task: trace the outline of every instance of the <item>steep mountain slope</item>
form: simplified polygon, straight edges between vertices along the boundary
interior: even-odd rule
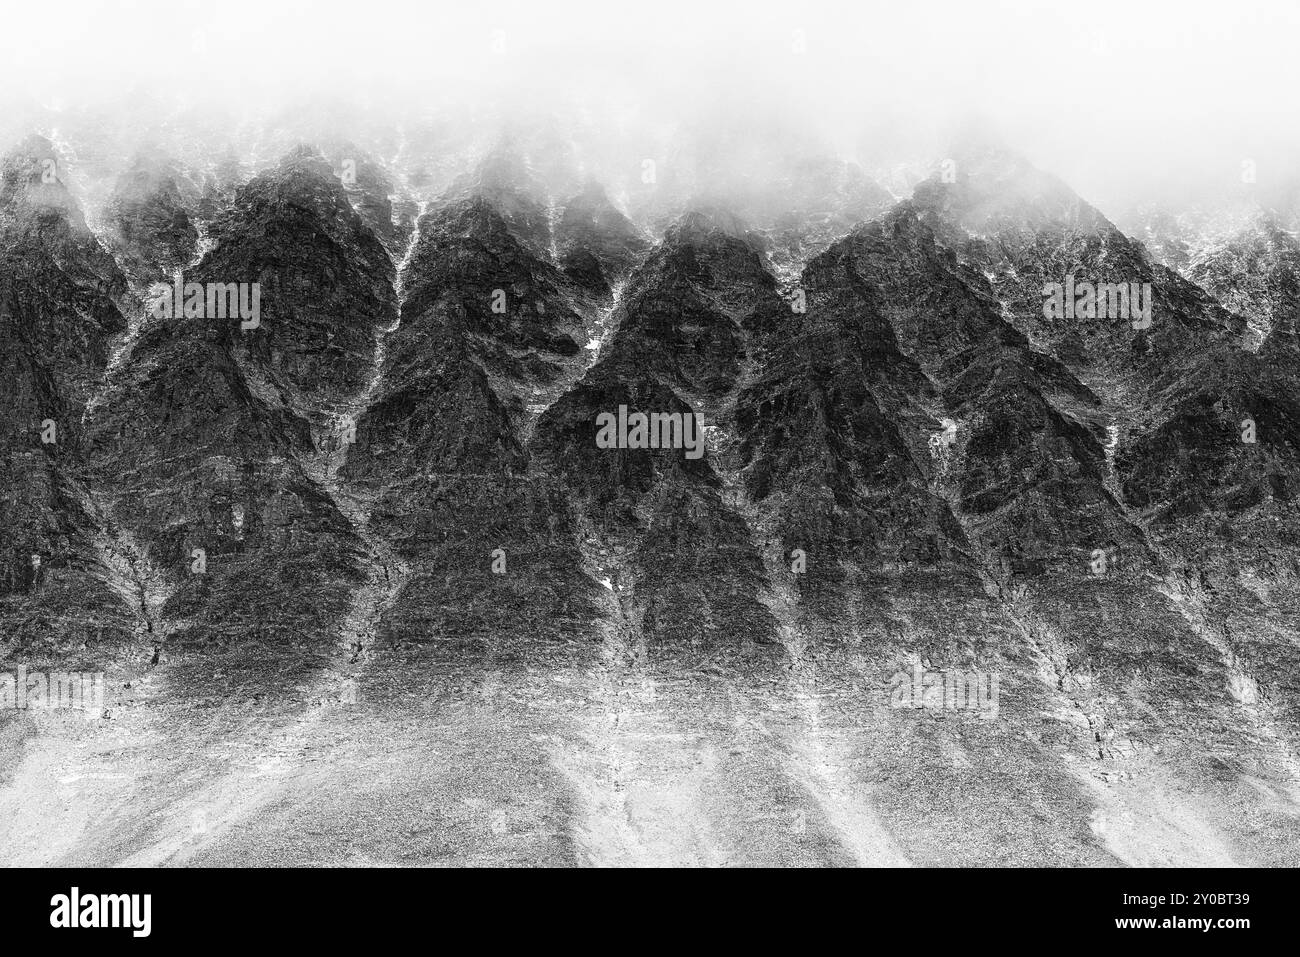
[[[855,164],[831,161],[815,157],[804,157],[793,161],[776,189],[764,193],[765,201],[758,210],[746,210],[746,218],[764,224],[769,240],[768,255],[780,279],[792,278],[799,268],[858,224],[875,218],[892,205],[892,196]]]
[[[192,218],[192,202],[184,196],[178,183],[179,172],[172,164],[152,154],[141,153],[119,179],[109,200],[105,218],[110,232],[108,246],[119,258],[129,276],[146,285],[159,281],[169,281],[175,271],[188,264],[193,258],[199,235]]]
[[[127,282],[92,236],[79,207],[59,177],[57,159],[49,141],[33,136],[4,157],[0,188],[0,402],[4,423],[0,430],[4,547],[0,552],[0,631],[9,650],[41,655],[53,651],[80,657],[82,648],[103,639],[112,645],[131,630],[99,555],[94,510],[80,481],[84,438],[81,417],[109,360],[113,340],[127,327],[119,307]]]
[[[392,267],[379,244],[353,211],[327,165],[308,151],[300,151],[240,190],[233,208],[211,228],[216,247],[184,278],[204,291],[238,289],[229,307],[216,309],[208,296],[197,312],[148,316],[129,364],[115,377],[89,426],[89,443],[110,518],[150,570],[154,594],[144,597],[150,626],[157,638],[178,645],[248,643],[322,649],[345,639],[340,624],[361,574],[357,535],[316,468],[336,416],[365,385],[373,360],[376,332],[393,321]]]
[[[203,188],[164,161],[127,164],[103,217],[105,250],[34,139],[5,160],[0,188],[0,316],[4,550],[0,555],[0,651],[6,660],[107,667],[118,686],[109,715],[71,728],[43,716],[0,714],[0,840],[18,861],[43,863],[1000,864],[1295,863],[1298,715],[1296,482],[1300,480],[1300,348],[1285,300],[1293,278],[1284,230],[1202,263],[1205,288],[1159,263],[1060,182],[1004,154],[960,159],[955,183],[938,176],[886,210],[882,191],[849,163],[784,160],[687,209],[689,168],[631,221],[557,133],[494,149],[467,174],[437,129],[295,149],[268,167],[265,151],[288,133],[245,130],[251,154],[191,165]],[[1072,274],[1080,281],[1151,284],[1152,325],[1134,329],[1131,317],[1045,316],[1043,288]],[[183,267],[180,308],[143,293]],[[651,414],[656,442],[636,441],[635,413]],[[45,418],[58,424],[58,443],[41,442]]]
[[[1131,240],[1060,181],[1014,156],[996,152],[959,160],[955,183],[935,177],[918,186],[914,198],[920,214],[964,262],[984,273],[1009,311],[1010,321],[1040,349],[1052,352],[1107,402],[1130,407],[1151,402],[1151,392],[1190,372],[1208,350],[1239,346],[1246,324],[1175,272],[1154,262],[1142,245]],[[1071,276],[1079,283],[1150,286],[1150,325],[1144,329],[1138,298],[1130,297],[1127,314],[1117,296],[1116,316],[1109,316],[1110,296],[1103,297],[1104,310],[1091,315],[1082,307],[1071,317],[1051,318],[1045,310],[1044,286],[1066,283]]]
[[[647,645],[683,643],[700,647],[740,647],[774,640],[773,625],[758,596],[762,565],[756,546],[707,455],[686,449],[686,418],[676,448],[597,448],[597,417],[618,412],[690,416],[691,429],[724,428],[746,361],[743,328],[784,307],[757,253],[735,223],[691,213],[671,228],[658,248],[632,277],[617,310],[617,328],[600,358],[576,386],[543,414],[533,446],[538,459],[559,473],[595,531],[598,573],[613,584],[623,614]]]
[[[411,216],[404,212],[404,203],[394,203],[399,191],[390,172],[365,151],[350,142],[330,146],[326,153],[352,204],[367,226],[381,242],[391,258],[396,262],[404,255],[414,226]]]
[[[595,584],[584,574],[568,506],[553,480],[531,477],[523,433],[542,406],[561,392],[584,362],[579,343],[593,320],[590,300],[545,254],[550,245],[543,205],[522,186],[507,185],[495,160],[471,183],[462,183],[420,217],[402,273],[401,322],[388,338],[373,400],[357,420],[355,444],[341,473],[375,495],[374,519],[410,567],[383,627],[394,643],[428,642],[491,652],[517,642],[580,636],[592,625]]]
[[[1293,234],[1280,226],[1273,216],[1262,215],[1247,226],[1211,246],[1190,262],[1187,268],[1188,277],[1213,295],[1228,308],[1247,319],[1253,343],[1256,349],[1277,329],[1295,331],[1300,313],[1300,243]]]
[[[566,202],[555,228],[556,252],[564,272],[593,296],[608,299],[627,277],[630,272],[647,254],[649,243],[639,230],[612,204],[603,188],[594,181],[589,181],[581,192]]]
[[[1247,351],[1246,321],[1218,305],[1205,291],[1150,261],[1148,255],[1056,180],[1000,157],[968,168],[955,185],[931,182],[918,189],[918,203],[940,237],[966,262],[984,272],[1009,319],[1027,333],[1036,348],[1054,352],[1097,395],[1107,430],[1107,486],[1144,547],[1137,550],[1119,538],[1130,573],[1153,574],[1157,590],[1169,596],[1171,611],[1185,619],[1186,629],[1152,615],[1150,603],[1128,609],[1125,620],[1150,622],[1144,671],[1167,635],[1189,631],[1196,639],[1175,638],[1171,675],[1194,673],[1176,660],[1187,653],[1199,674],[1192,685],[1165,700],[1215,702],[1210,713],[1230,734],[1262,737],[1269,759],[1288,765],[1294,752],[1294,691],[1288,677],[1295,644],[1290,546],[1296,516],[1285,492],[1294,463],[1290,371],[1275,363],[1270,369]],[[1043,306],[1051,283],[1062,283],[1072,269],[1079,281],[1151,284],[1153,309],[1149,329],[1136,317],[1078,314],[1049,320]],[[1255,415],[1270,422],[1267,434],[1246,428]],[[1058,610],[1076,605],[1064,591],[1057,598]]]

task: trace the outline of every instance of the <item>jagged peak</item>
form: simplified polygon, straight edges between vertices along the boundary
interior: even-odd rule
[[[613,229],[622,234],[640,236],[640,231],[622,210],[613,202],[604,186],[593,177],[588,177],[580,191],[564,203],[561,218],[561,228],[571,228],[579,224],[590,224],[603,229]]]
[[[189,179],[182,165],[174,158],[162,150],[152,147],[138,149],[126,167],[118,176],[114,185],[114,195],[121,195],[127,192],[152,191],[162,189],[181,191],[183,182],[190,194],[197,193],[197,187]]]
[[[593,176],[588,175],[584,179],[580,190],[571,196],[565,204],[566,215],[570,210],[579,211],[602,212],[606,210],[617,212],[622,215],[610,198],[608,191],[602,182]]]
[[[973,233],[982,233],[995,227],[998,222],[1010,220],[1037,228],[1053,222],[1076,228],[1106,233],[1120,232],[1100,211],[1088,203],[1060,178],[1041,169],[1016,152],[998,147],[986,149],[965,149],[916,186],[913,197],[918,206],[948,216]]]
[[[288,173],[296,173],[302,171],[308,171],[319,174],[323,170],[327,176],[332,176],[332,171],[323,151],[315,144],[300,143],[288,150],[280,160],[276,170]]]
[[[664,239],[667,244],[685,244],[712,241],[720,236],[741,240],[751,245],[757,240],[742,219],[734,213],[722,207],[710,204],[700,204],[691,207],[671,224],[666,231]]]
[[[337,242],[347,243],[349,237],[365,229],[364,222],[349,201],[343,186],[324,154],[314,145],[301,144],[287,152],[277,165],[263,171],[237,189],[233,203],[220,213],[211,227],[211,236],[220,244],[243,233],[249,218],[274,219],[299,216],[304,210]]]
[[[448,197],[458,198],[473,195],[493,197],[504,194],[536,199],[540,198],[543,192],[541,185],[533,175],[522,155],[507,144],[495,147],[480,159],[473,169],[455,178],[447,192]]]
[[[276,165],[262,171],[240,188],[239,195],[246,199],[259,194],[271,193],[283,200],[295,201],[316,207],[327,194],[335,206],[349,208],[341,184],[328,160],[318,147],[308,144],[299,144],[285,153]]]
[[[42,135],[33,133],[6,153],[0,163],[0,210],[13,217],[21,217],[25,211],[55,211],[80,231],[86,231],[84,215],[78,202],[66,185],[60,157],[52,142]]]
[[[935,245],[934,231],[913,201],[905,200],[896,204],[877,217],[859,224],[848,233],[829,247],[828,251],[845,248],[862,239],[887,238],[895,242],[907,239],[914,244],[918,242]]]

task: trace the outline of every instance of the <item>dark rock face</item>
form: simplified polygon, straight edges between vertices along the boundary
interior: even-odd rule
[[[260,325],[243,335],[253,367],[270,375],[269,384],[302,410],[326,407],[363,387],[373,365],[376,330],[394,322],[393,265],[379,242],[348,203],[342,189],[319,154],[304,150],[291,154],[274,173],[257,178],[238,192],[233,208],[210,226],[215,247],[186,280],[201,283],[258,283],[260,287]]]
[[[0,202],[0,397],[5,419],[0,431],[0,468],[3,472],[0,518],[7,533],[0,554],[0,629],[15,648],[38,654],[54,651],[76,654],[88,643],[121,641],[129,631],[99,562],[93,511],[80,480],[83,452],[82,413],[97,389],[115,337],[127,329],[116,300],[125,293],[126,281],[89,232],[80,209],[59,178],[55,154],[48,142],[34,136],[4,158]]]
[[[430,202],[432,157],[406,176],[350,143],[299,149],[246,183],[233,156],[196,191],[167,163],[136,162],[119,179],[100,242],[59,178],[50,143],[33,138],[4,160],[0,182],[0,651],[69,662],[173,658],[189,692],[232,671],[302,680],[312,711],[283,734],[287,742],[333,720],[321,703],[341,674],[365,676],[391,729],[412,750],[434,726],[462,733],[450,774],[505,753],[508,767],[483,774],[501,793],[555,787],[519,812],[551,823],[582,799],[621,816],[624,767],[673,792],[701,766],[698,803],[823,794],[824,831],[869,835],[854,851],[791,848],[772,830],[781,855],[897,859],[885,826],[842,797],[865,781],[890,830],[923,828],[995,861],[1110,862],[1094,821],[1128,773],[1247,806],[1279,834],[1295,826],[1249,788],[1287,782],[1299,727],[1300,355],[1293,309],[1294,243],[1284,230],[1258,234],[1172,271],[1053,178],[1004,155],[961,162],[955,183],[936,178],[887,210],[880,189],[847,164],[808,161],[792,169],[784,196],[743,202],[747,218],[708,204],[676,216],[653,243],[593,182],[500,149]],[[999,674],[1006,705],[998,722],[889,704],[887,683],[917,667]],[[1072,273],[1082,281],[1150,285],[1154,319],[1044,315],[1044,288]],[[1261,860],[1285,857],[1271,840],[1222,815],[1214,822]],[[184,268],[180,310],[140,293]],[[538,853],[548,861],[576,859],[567,837]],[[632,440],[635,414],[650,415],[655,442]],[[478,719],[522,719],[526,733]],[[423,808],[424,778],[408,786]]]
[[[1115,677],[1140,666],[1186,686],[1185,691],[1202,704],[1206,733],[1256,734],[1255,723],[1281,721],[1283,740],[1294,732],[1294,688],[1275,674],[1291,672],[1292,641],[1280,637],[1295,605],[1291,552],[1296,516],[1287,498],[1294,453],[1294,364],[1248,353],[1247,321],[1218,303],[1207,291],[1151,261],[1144,248],[1128,239],[1057,181],[1002,159],[973,164],[954,184],[931,182],[917,190],[917,204],[940,237],[969,265],[983,272],[1011,321],[1041,350],[1054,352],[1097,395],[1092,422],[1110,428],[1107,520],[1083,506],[1088,499],[1061,499],[1058,506],[1073,515],[1078,545],[1120,550],[1122,574],[1153,579],[1109,615],[1142,624],[1113,641],[1092,645],[1122,665]],[[1048,321],[1042,309],[1044,284],[1060,281],[1069,270],[1094,282],[1150,283],[1154,305],[1150,329],[1109,317]],[[1061,589],[1042,614],[1076,634],[1106,633],[1085,593]],[[1099,473],[1095,447],[1069,467],[1083,477]],[[1246,442],[1247,418],[1256,421],[1254,442]],[[1269,421],[1269,436],[1259,432],[1255,415]],[[1163,651],[1169,635],[1182,635]]]
[[[497,209],[484,198],[457,201],[425,215],[409,267],[413,278],[404,307],[419,316],[435,313],[439,321],[454,323],[486,373],[503,381],[520,414],[526,397],[555,385],[568,366],[580,359],[580,346],[587,324],[574,303],[574,291],[563,273],[526,243]]]
[[[776,591],[788,597],[779,610],[789,632],[810,650],[827,644],[854,649],[864,668],[885,670],[911,652],[949,659],[966,634],[987,633],[995,606],[985,595],[970,553],[970,544],[941,486],[944,461],[928,442],[945,428],[934,414],[937,392],[918,364],[903,354],[894,331],[855,265],[852,239],[834,246],[808,264],[797,286],[804,299],[784,302],[754,323],[758,371],[737,398],[736,418],[740,440],[735,456],[755,527],[774,548],[766,569]],[[951,635],[944,637],[941,619],[953,623]],[[967,648],[957,659],[972,662]],[[897,642],[906,634],[910,652]]]
[[[855,165],[808,157],[793,162],[782,186],[772,194],[780,199],[759,218],[770,225],[769,256],[778,270],[793,268],[797,264],[807,262],[857,225],[875,218],[885,212],[893,203],[892,196]]]
[[[1038,352],[1005,319],[984,278],[936,243],[934,234],[905,204],[880,222],[863,227],[815,261],[809,272],[835,265],[852,279],[851,294],[876,314],[901,355],[887,363],[898,370],[903,354],[929,379],[928,388],[907,387],[904,380],[888,391],[897,396],[931,397],[934,444],[926,475],[942,508],[903,517],[899,527],[916,536],[923,529],[947,530],[948,547],[935,540],[929,554],[958,560],[958,569],[985,581],[985,590],[1001,599],[995,613],[1011,616],[1035,637],[1059,687],[1075,700],[1073,706],[1109,721],[1124,721],[1134,708],[1124,700],[1103,705],[1093,681],[1122,683],[1136,661],[1171,676],[1202,663],[1202,655],[1160,665],[1158,653],[1171,633],[1192,637],[1172,604],[1142,581],[1155,559],[1111,490],[1106,457],[1099,436],[1100,401],[1057,362]],[[1134,622],[1124,635],[1103,642],[1089,639],[1108,617]],[[1082,681],[1092,693],[1076,693]]]
[[[523,156],[503,146],[492,152],[470,173],[457,177],[443,196],[442,206],[453,206],[473,200],[491,209],[508,227],[515,241],[540,258],[546,258],[552,238],[551,216],[543,186],[531,175]]]
[[[57,267],[82,288],[91,289],[117,302],[126,292],[126,282],[114,260],[100,245],[87,226],[84,214],[60,177],[57,155],[49,141],[33,135],[5,156],[0,171],[0,211],[4,219],[4,240],[7,246],[19,251],[42,249]]]
[[[604,298],[612,296],[613,286],[625,280],[630,272],[646,255],[649,244],[638,229],[614,206],[598,183],[590,181],[582,192],[567,202],[555,230],[557,252],[564,272],[580,287],[593,296]]]
[[[89,428],[96,476],[111,491],[107,509],[126,537],[148,553],[148,576],[155,584],[147,627],[177,644],[242,642],[252,636],[265,645],[323,647],[340,632],[352,589],[359,583],[362,545],[335,497],[321,459],[329,451],[331,423],[369,382],[377,333],[395,320],[392,265],[377,240],[351,208],[327,165],[309,151],[300,151],[240,190],[232,208],[211,227],[216,246],[185,279],[206,289],[244,283],[261,287],[259,316],[222,314],[147,316],[129,364],[113,381]]]
[[[1246,318],[1251,329],[1266,343],[1295,335],[1300,325],[1300,243],[1271,216],[1261,216],[1256,222],[1213,246],[1191,263],[1188,270],[1188,277],[1212,294],[1229,309]]]
[[[720,459],[733,441],[735,400],[750,360],[750,330],[769,326],[785,308],[752,240],[731,220],[693,212],[674,225],[648,260],[636,270],[616,311],[617,328],[600,357],[575,388],[543,414],[533,445],[537,457],[561,473],[597,535],[592,547],[600,576],[611,584],[623,616],[635,630],[636,639],[652,648],[684,641],[690,647],[742,649],[775,641],[776,624],[763,602],[760,544],[741,511],[737,478]],[[696,427],[716,430],[707,439],[709,454],[688,454],[684,437],[678,448],[597,448],[598,416],[618,414],[621,406],[631,413],[691,416]]]
[[[365,151],[348,142],[330,148],[327,152],[335,173],[342,184],[349,200],[365,224],[380,241],[393,261],[400,261],[407,247],[415,223],[409,212],[395,207],[393,201],[397,188],[387,171]]]
[[[609,348],[610,363],[638,364],[683,393],[717,402],[732,390],[746,360],[743,330],[782,309],[773,280],[762,267],[756,240],[744,233],[735,221],[692,212],[670,227],[662,244],[632,279],[620,308],[619,326]]]
[[[1152,261],[1145,248],[1129,238],[1056,179],[1015,158],[994,153],[960,164],[953,184],[934,178],[916,187],[915,202],[922,216],[968,265],[984,273],[1015,324],[1040,350],[1052,352],[1105,399],[1130,407],[1150,402],[1150,390],[1192,370],[1206,350],[1237,347],[1245,328],[1244,322],[1170,269]],[[1081,310],[1074,317],[1048,317],[1043,289],[1049,284],[1065,284],[1070,276],[1081,283],[1151,287],[1150,328],[1135,328],[1143,322],[1130,302],[1130,316],[1088,315]]]
[[[791,497],[784,507],[815,521],[809,531],[834,531],[816,518],[848,519],[831,554],[873,556],[872,563],[912,561],[924,554],[934,560],[951,544],[945,537],[956,531],[945,505],[927,489],[932,476],[921,430],[942,428],[924,409],[936,399],[932,385],[917,364],[903,355],[893,331],[853,267],[849,240],[816,258],[805,271],[799,285],[806,298],[804,312],[784,304],[755,323],[764,358],[764,374],[748,385],[740,399],[738,415],[744,440],[741,450],[750,497],[760,502],[779,492]],[[797,523],[790,528],[800,540],[807,540]]]
[[[108,242],[131,277],[145,284],[169,280],[175,271],[187,265],[194,257],[199,235],[177,181],[177,171],[165,161],[142,153],[119,180],[108,205],[107,218],[111,232]]]
[[[386,640],[493,656],[517,654],[522,645],[591,639],[599,587],[584,574],[574,516],[555,479],[533,473],[524,435],[543,404],[554,399],[580,370],[583,359],[579,345],[591,323],[592,301],[548,256],[549,233],[543,205],[509,183],[512,168],[493,159],[472,181],[462,182],[420,219],[402,279],[401,322],[388,339],[377,390],[357,423],[357,439],[342,472],[374,496],[374,523],[393,544],[404,571],[382,631]]]
[[[1116,537],[1128,538],[1127,529],[1103,485],[1105,465],[1101,446],[1089,426],[1089,413],[1098,403],[1061,365],[1031,349],[1028,340],[1004,320],[979,275],[959,266],[954,254],[936,245],[932,233],[905,206],[879,224],[870,224],[844,243],[849,268],[889,321],[903,351],[916,361],[937,386],[945,408],[957,425],[951,446],[965,458],[958,491],[962,511],[992,524],[984,534],[1002,562],[1021,561],[1040,568],[1054,560],[1040,550],[1078,549]],[[1058,409],[1048,398],[1059,398],[1063,408],[1080,411],[1082,422]],[[1058,551],[1056,560],[1078,566],[1078,560]]]
[[[1298,607],[1300,516],[1296,506],[1296,469],[1300,464],[1300,412],[1295,354],[1282,360],[1271,354],[1215,356],[1170,395],[1166,414],[1151,430],[1129,440],[1116,451],[1116,463],[1126,500],[1152,517],[1149,535],[1168,555],[1186,583],[1183,587],[1202,610],[1205,629],[1226,651],[1238,692],[1253,704],[1262,702],[1294,732],[1297,712],[1296,645],[1289,635]]]

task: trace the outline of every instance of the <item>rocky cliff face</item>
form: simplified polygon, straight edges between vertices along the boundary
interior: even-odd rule
[[[1263,736],[1272,751],[1286,761],[1294,732],[1294,692],[1288,677],[1293,646],[1275,623],[1291,615],[1291,542],[1296,517],[1285,478],[1296,450],[1291,411],[1295,365],[1252,355],[1246,319],[1214,298],[1213,291],[1238,308],[1245,302],[1221,283],[1204,288],[1163,267],[1060,184],[1040,174],[1014,179],[1022,185],[1008,191],[1006,160],[973,165],[955,184],[930,184],[917,192],[929,220],[963,260],[984,273],[1008,320],[1026,333],[1035,350],[1055,354],[1097,398],[1074,417],[1091,427],[1091,468],[1070,467],[1081,477],[1091,472],[1109,521],[1080,509],[1078,500],[1058,505],[1099,537],[1079,544],[1123,553],[1120,575],[1139,576],[1123,606],[1106,606],[1107,616],[1137,623],[1121,638],[1099,620],[1055,625],[1061,632],[1110,634],[1098,648],[1110,655],[1136,636],[1146,636],[1127,650],[1131,668],[1165,669],[1170,680],[1191,681],[1185,692],[1205,710],[1201,725],[1207,735]],[[1073,317],[1049,316],[1044,308],[1049,286],[1070,275],[1079,282],[1149,284],[1153,306],[1150,320],[1077,310]],[[1090,616],[1076,589],[1058,593],[1054,609]],[[1182,705],[1165,715],[1172,726],[1187,718]],[[1268,420],[1267,436],[1259,429],[1257,416]]]
[[[1187,276],[1208,291],[1227,307],[1246,318],[1253,344],[1257,347],[1277,330],[1282,334],[1293,333],[1297,326],[1297,293],[1300,280],[1300,242],[1271,215],[1261,214],[1247,226],[1212,245],[1188,264]]]
[[[750,357],[747,329],[782,308],[773,280],[763,269],[758,252],[733,222],[693,213],[674,225],[648,260],[634,273],[613,318],[616,328],[583,379],[544,414],[534,444],[538,455],[561,474],[595,532],[595,560],[600,578],[611,583],[621,614],[649,647],[682,640],[696,647],[735,647],[774,642],[774,625],[759,596],[762,563],[757,545],[740,512],[735,478],[703,451],[721,451],[734,427],[732,406]],[[592,441],[601,414],[619,415],[621,406],[627,414],[688,416],[700,444],[695,454],[685,446],[686,419],[678,447],[598,449]]]
[[[783,196],[667,197],[636,223],[562,151],[529,158],[503,148],[454,178],[420,137],[382,154],[347,142],[296,148],[249,180],[232,154],[201,173],[145,157],[126,165],[93,234],[46,141],[33,138],[5,157],[0,190],[1,477],[0,652],[8,659],[115,669],[142,690],[123,697],[123,734],[181,744],[157,757],[193,794],[135,775],[146,810],[214,808],[253,830],[180,846],[136,817],[64,858],[228,861],[302,859],[305,822],[287,798],[313,788],[329,826],[380,817],[429,838],[415,856],[466,861],[668,861],[1160,863],[1152,842],[1184,860],[1294,862],[1298,668],[1300,419],[1292,237],[1267,224],[1216,251],[1152,254],[1054,178],[1002,153],[973,154],[896,205],[854,166],[809,160],[785,171]],[[999,678],[994,714],[910,691],[923,672]],[[368,830],[350,853],[397,859],[388,839]],[[1100,285],[1127,291],[1122,315],[1097,306]]]
[[[494,657],[538,641],[554,643],[590,637],[597,584],[584,574],[574,516],[554,477],[532,473],[526,435],[539,412],[580,372],[586,332],[595,308],[588,294],[549,256],[550,228],[543,204],[524,175],[493,160],[478,174],[459,183],[419,218],[401,273],[401,321],[387,337],[374,394],[357,421],[355,445],[342,472],[374,498],[374,522],[396,549],[391,609],[381,627],[397,645],[424,644]]]
[[[111,233],[107,242],[130,277],[144,284],[170,280],[176,270],[188,265],[194,257],[199,238],[193,219],[194,196],[186,197],[182,191],[182,176],[176,167],[149,154],[140,154],[117,183],[108,205],[107,217]]]
[[[102,639],[110,645],[126,639],[128,621],[101,566],[95,510],[82,481],[86,438],[82,413],[96,393],[116,340],[127,328],[120,308],[126,292],[126,279],[87,228],[83,213],[60,177],[57,156],[48,140],[33,136],[4,157],[0,190],[0,332],[4,411],[2,438],[5,546],[0,553],[0,616],[8,647],[40,652],[61,652],[75,658]]]
[[[374,361],[377,332],[395,320],[392,262],[352,208],[324,161],[304,149],[239,190],[231,209],[211,226],[214,247],[185,276],[177,311],[172,286],[152,295],[128,360],[116,371],[88,420],[91,461],[118,544],[142,584],[142,624],[159,642],[331,646],[359,580],[362,545],[331,489],[325,462],[336,439],[335,424],[367,386]]]
[[[644,258],[650,245],[646,237],[612,204],[603,188],[593,180],[586,184],[582,192],[572,197],[564,206],[555,229],[556,252],[565,273],[594,296],[607,299],[624,283],[632,269]]]

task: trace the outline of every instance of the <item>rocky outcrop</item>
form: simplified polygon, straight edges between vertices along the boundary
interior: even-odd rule
[[[1085,521],[1121,548],[1128,571],[1152,579],[1144,588],[1162,595],[1128,607],[1122,620],[1160,624],[1143,634],[1146,651],[1129,655],[1129,668],[1165,668],[1172,681],[1195,675],[1191,686],[1164,699],[1205,701],[1206,734],[1216,733],[1225,720],[1240,734],[1282,735],[1269,746],[1284,756],[1292,746],[1294,691],[1285,675],[1295,644],[1282,623],[1294,605],[1290,554],[1296,516],[1287,498],[1294,443],[1289,382],[1294,370],[1251,354],[1246,321],[1193,283],[1162,266],[1059,182],[1003,155],[969,163],[953,185],[932,181],[917,190],[917,204],[942,241],[970,268],[983,272],[1006,317],[1040,350],[1056,355],[1099,399],[1091,420],[1106,427],[1107,488],[1140,547],[1115,536],[1104,522]],[[1065,284],[1068,273],[1081,282],[1150,285],[1153,305],[1149,328],[1140,318],[1076,312],[1050,318],[1044,306],[1051,283]],[[1060,592],[1053,605],[1091,615],[1078,592]],[[1065,633],[1106,633],[1100,624],[1078,620]],[[1185,634],[1160,653],[1170,634]],[[1259,418],[1269,422],[1267,437],[1257,429]],[[1241,699],[1251,702],[1245,711],[1234,708]],[[1078,503],[1060,503],[1076,514]]]
[[[694,213],[680,220],[632,277],[617,310],[616,330],[596,363],[574,388],[543,414],[532,448],[538,459],[561,476],[595,535],[589,546],[598,575],[606,582],[636,639],[653,649],[680,643],[700,649],[743,649],[776,640],[775,624],[761,600],[762,560],[757,543],[740,510],[737,485],[718,472],[725,468],[714,459],[734,429],[732,406],[749,358],[745,331],[784,307],[753,243],[735,221]],[[682,417],[683,429],[674,448],[597,447],[596,436],[601,415],[619,416],[620,406],[627,412]],[[700,442],[694,452],[686,447],[688,424]]]
[[[481,807],[508,808],[548,861],[643,853],[662,836],[634,821],[638,788],[654,792],[667,832],[704,807],[728,824],[672,852],[687,860],[938,861],[954,847],[982,862],[1110,863],[1117,783],[1139,774],[1160,796],[1198,794],[1235,850],[1269,861],[1285,859],[1297,732],[1300,426],[1290,238],[1282,229],[1170,269],[1057,180],[1004,153],[969,157],[893,206],[855,167],[826,160],[779,164],[781,196],[738,188],[733,205],[662,198],[675,213],[656,239],[560,148],[526,157],[501,147],[459,179],[430,147],[437,130],[369,152],[349,142],[296,149],[248,182],[231,156],[195,190],[177,166],[140,159],[121,176],[98,239],[60,177],[51,144],[33,138],[4,160],[0,182],[0,523],[0,651],[8,656],[165,669],[165,695],[259,710],[267,683],[292,681],[251,721],[250,764],[283,759],[311,786],[339,743],[351,786],[326,795],[348,821],[396,789],[382,739],[438,768],[439,829],[509,854],[507,814],[477,823]],[[1151,317],[1044,312],[1047,288],[1072,281],[1150,287]],[[167,766],[201,777],[208,806],[256,811],[270,830],[288,789],[189,761]],[[1000,713],[892,697],[923,671],[1000,678]],[[807,803],[815,842],[763,822]],[[356,724],[337,709],[344,675],[371,695]],[[419,817],[431,801],[423,769],[400,783]]]
[[[205,294],[194,310],[150,310],[128,365],[109,382],[108,394],[89,424],[89,442],[97,481],[106,491],[106,511],[137,548],[155,586],[148,628],[178,646],[212,643],[220,647],[255,640],[261,645],[321,649],[342,638],[339,624],[362,574],[361,544],[317,464],[332,443],[334,422],[368,383],[377,333],[395,320],[391,261],[351,207],[329,168],[318,156],[304,149],[241,189],[231,210],[211,227],[216,245],[184,279]],[[235,289],[236,294],[215,304],[207,291]]]
[[[130,638],[130,615],[123,612],[101,560],[94,510],[81,481],[84,452],[83,412],[96,392],[116,338],[127,330],[119,304],[127,286],[125,279],[88,230],[81,209],[60,178],[57,156],[48,140],[33,136],[4,157],[0,196],[0,402],[4,424],[0,428],[0,520],[7,533],[0,553],[0,629],[9,648],[31,655],[62,654],[75,661],[102,639],[109,648]]]
[[[192,211],[178,184],[179,171],[166,160],[151,154],[140,154],[119,180],[109,201],[106,216],[109,230],[108,245],[118,258],[127,274],[144,285],[170,281],[175,271],[189,264],[194,258],[199,236],[192,219]]]

